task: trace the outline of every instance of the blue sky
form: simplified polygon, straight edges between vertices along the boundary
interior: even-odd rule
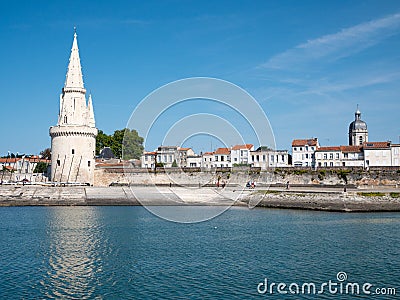
[[[238,85],[253,95],[266,113],[275,135],[277,148],[289,149],[292,138],[318,137],[323,145],[347,145],[348,124],[353,120],[356,104],[360,105],[362,117],[368,124],[370,140],[399,142],[400,51],[400,1],[124,1],[8,1],[3,3],[0,13],[1,63],[0,73],[1,123],[0,156],[8,152],[37,153],[44,148],[50,146],[49,127],[56,124],[60,91],[64,83],[73,35],[73,27],[77,25],[78,39],[86,89],[92,93],[97,127],[107,133],[124,128],[135,106],[152,91],[169,82],[193,76],[202,76],[220,78]],[[157,144],[155,140],[146,145],[149,151]]]

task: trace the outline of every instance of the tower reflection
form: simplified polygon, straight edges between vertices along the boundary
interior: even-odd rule
[[[77,209],[73,207],[57,207],[52,210],[49,220],[47,235],[49,239],[49,245],[45,263],[47,270],[47,275],[41,284],[44,289],[43,294],[50,298],[77,299],[82,299],[93,298],[98,279],[98,275],[102,269],[102,260],[100,254],[101,229],[98,220],[98,210],[94,207],[86,207]]]

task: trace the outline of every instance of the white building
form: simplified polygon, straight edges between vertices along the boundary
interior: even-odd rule
[[[363,147],[361,146],[340,146],[341,150],[341,163],[343,167],[364,167],[364,156]]]
[[[391,150],[392,162],[392,166],[400,166],[400,144],[391,144]]]
[[[293,140],[292,145],[292,165],[298,167],[315,167],[315,152],[319,147],[319,143],[317,138],[313,138],[311,139],[297,139]]]
[[[289,167],[289,155],[287,150],[273,150],[266,147],[260,147],[256,150],[250,152],[251,158],[251,165],[254,167],[258,167],[262,169],[260,170],[265,170],[269,168],[280,167]]]
[[[44,163],[48,166],[50,164],[50,160],[40,158],[37,156],[29,156],[31,157],[13,158],[0,158],[0,170],[6,169],[6,170],[14,172],[21,174],[28,174],[33,173],[38,163]]]
[[[157,163],[161,164],[165,167],[172,167],[173,163],[175,162],[177,166],[179,161],[179,155],[178,148],[180,147],[174,146],[159,146],[157,150]]]
[[[167,168],[175,166],[184,168],[187,167],[201,167],[201,156],[197,156],[191,148],[184,148],[176,146],[160,146],[154,151],[149,152],[147,151],[144,152],[141,157],[141,168],[154,168],[156,164],[161,164]]]
[[[75,31],[65,83],[60,98],[58,120],[57,125],[50,128],[52,159],[51,164],[51,181],[58,182],[74,182],[85,183],[93,185],[94,180],[95,152],[96,138],[98,131],[95,125],[94,114],[91,95],[86,102],[86,91],[83,80],[76,33]]]
[[[178,147],[178,160],[177,165],[180,167],[189,167],[190,165],[190,163],[188,161],[188,157],[191,156],[193,157],[195,155],[194,151],[190,148],[186,148]]]
[[[340,146],[331,146],[327,147],[319,147],[315,152],[315,158],[316,166],[319,167],[337,167],[341,166],[341,151]]]
[[[232,147],[230,153],[232,165],[246,165],[251,164],[251,157],[250,152],[254,150],[254,146],[251,144],[246,144],[242,145],[236,145]]]
[[[198,155],[190,155],[192,156],[187,156],[187,166],[185,167],[189,167],[194,168],[192,167],[200,168],[202,163],[202,157]]]
[[[366,168],[370,167],[379,166],[392,166],[392,157],[391,142],[368,142],[363,145],[365,164]]]
[[[327,147],[319,147],[315,153],[316,167],[364,167],[364,154],[363,156],[362,146],[329,146]]]
[[[231,162],[230,153],[230,149],[228,148],[218,148],[214,153],[214,167],[230,167],[232,166]]]
[[[206,152],[202,154],[201,165],[202,168],[206,169],[210,169],[215,167],[214,162],[214,157],[215,159],[214,152]]]
[[[146,151],[142,154],[141,159],[141,167],[144,168],[149,168],[154,169],[156,165],[157,152],[153,151],[154,152],[146,152]]]

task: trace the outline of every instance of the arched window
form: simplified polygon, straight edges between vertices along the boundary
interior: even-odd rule
[[[67,123],[67,116],[65,114],[64,119],[64,123]]]

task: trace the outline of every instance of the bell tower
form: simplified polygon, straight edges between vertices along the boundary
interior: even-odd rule
[[[355,120],[349,124],[349,145],[358,146],[362,146],[364,142],[368,142],[368,133],[367,126],[366,122],[362,121],[361,118],[361,113],[357,104],[357,109],[355,113]]]

